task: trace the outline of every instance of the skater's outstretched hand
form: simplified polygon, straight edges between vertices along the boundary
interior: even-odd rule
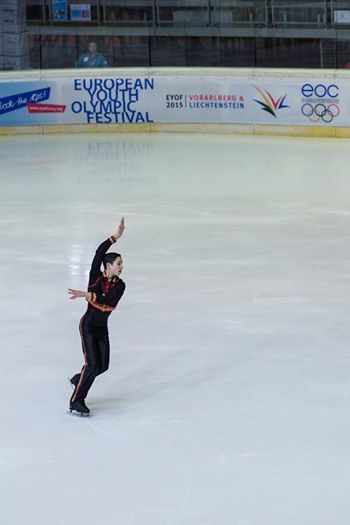
[[[87,296],[87,292],[78,290],[70,289],[68,289],[68,294],[70,295],[70,299],[82,298],[82,297],[86,298]]]
[[[118,227],[117,233],[112,236],[116,239],[118,239],[122,236],[125,229],[125,221],[123,216],[120,221],[120,223]]]

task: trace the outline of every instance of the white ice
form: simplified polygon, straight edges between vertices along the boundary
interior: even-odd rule
[[[350,525],[350,312],[349,283],[350,229],[350,154],[349,141],[178,135],[117,135],[3,137],[0,141],[0,266],[1,270],[0,299],[1,339],[0,524],[12,525]],[[65,376],[79,372],[83,363],[78,324],[87,302],[68,300],[67,287],[84,288],[95,246],[115,231],[121,215],[126,217],[126,233],[117,246],[125,261],[126,294],[110,318],[111,360],[110,371],[96,379],[86,401],[93,414],[85,419],[66,414],[71,391]]]

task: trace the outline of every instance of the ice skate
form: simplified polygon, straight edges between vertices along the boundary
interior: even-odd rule
[[[69,383],[73,390],[75,389],[79,381],[76,377],[77,376],[73,376],[71,379],[68,375],[67,379]]]
[[[90,413],[90,412],[89,408],[85,405],[84,399],[83,401],[77,401],[79,400],[70,403],[70,405],[69,413],[70,413],[74,415],[78,415],[82,417],[88,417]]]

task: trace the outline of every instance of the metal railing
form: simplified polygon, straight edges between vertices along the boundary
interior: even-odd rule
[[[262,24],[267,23],[268,5],[269,0],[126,0],[89,0],[92,6],[91,19],[85,23],[112,24],[123,26],[146,26],[172,26],[176,27],[215,26],[229,26],[237,24]],[[55,24],[70,24],[75,23],[70,17],[70,4],[76,4],[80,0],[68,0],[68,10],[66,20],[55,19],[51,0],[27,0],[27,14],[28,22]]]
[[[53,25],[92,24],[137,27],[230,27],[242,25],[263,26],[268,24],[274,26],[301,26],[320,27],[345,25],[350,27],[350,0],[218,0],[90,0],[92,18],[78,22],[71,19],[70,4],[86,3],[86,0],[67,0],[68,7],[65,20],[59,20],[54,13],[52,0],[27,0],[27,18],[29,23],[37,23]]]

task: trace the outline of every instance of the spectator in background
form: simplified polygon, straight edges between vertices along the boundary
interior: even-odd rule
[[[90,42],[88,46],[88,52],[82,55],[79,59],[76,65],[77,68],[98,68],[107,67],[107,62],[104,56],[97,52],[97,46],[95,42]]]

